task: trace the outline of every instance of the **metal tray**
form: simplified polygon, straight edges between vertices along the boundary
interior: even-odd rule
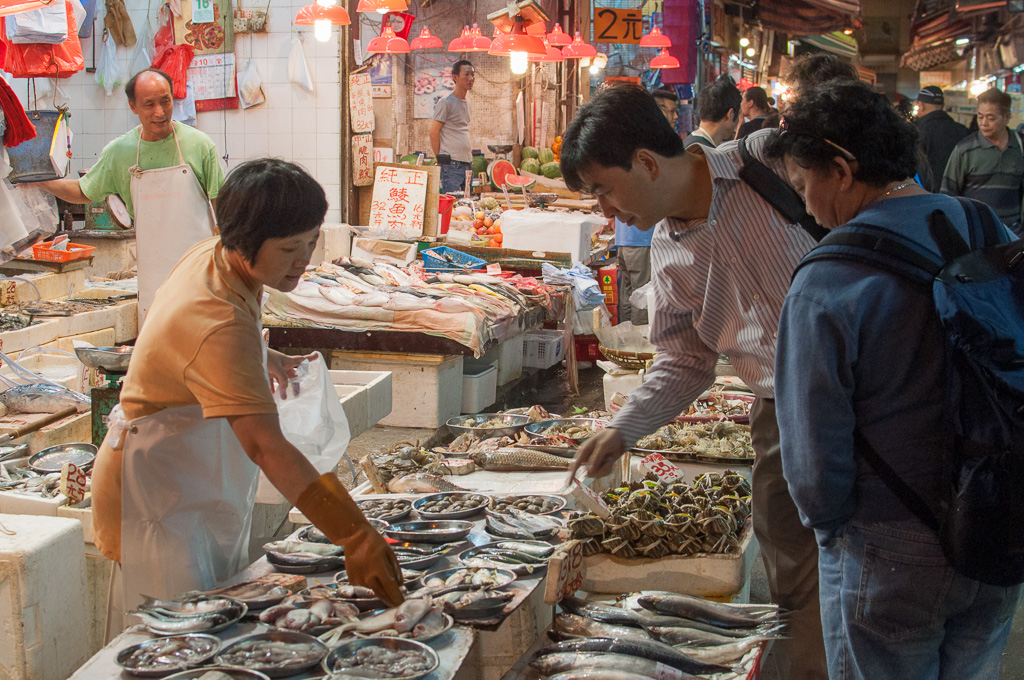
[[[228,599],[235,603],[238,613],[222,623],[198,632],[194,634],[210,634],[219,632],[225,630],[239,622],[248,613],[248,606],[243,602],[230,597],[218,596],[213,597],[220,599]],[[151,627],[146,624],[142,624],[146,629],[155,635],[165,637],[174,634]]]
[[[64,464],[69,462],[85,470],[90,468],[95,460],[98,449],[95,445],[84,443],[73,443],[54,446],[42,450],[30,457],[29,465],[32,469],[44,474],[61,472]]]
[[[216,658],[216,663],[238,668],[221,662],[222,656],[237,646],[249,642],[260,640],[289,643],[305,643],[312,644],[320,649],[320,654],[318,658],[310,663],[284,669],[271,669],[262,667],[246,668],[250,670],[254,670],[264,674],[270,678],[286,677],[299,674],[309,670],[320,664],[328,652],[328,648],[314,637],[303,633],[288,631],[274,631],[265,633],[250,635],[236,641],[221,651]]]
[[[30,449],[28,444],[16,444],[14,445],[0,446],[0,461],[22,458],[29,456]]]
[[[291,594],[291,593],[282,587],[283,593],[278,595],[273,595],[257,599],[245,599],[234,596],[230,594],[232,588],[244,584],[235,584],[235,586],[228,586],[210,591],[206,591],[206,594],[217,597],[225,597],[236,600],[245,604],[250,612],[264,609],[277,604]]]
[[[167,636],[145,641],[126,648],[119,652],[115,659],[115,663],[129,674],[141,677],[163,677],[201,665],[214,656],[220,651],[222,643],[216,636],[203,633],[188,634]],[[165,642],[170,639],[177,639],[202,640],[210,644],[210,650],[197,655],[193,660],[180,666],[172,667],[138,669],[125,664],[128,658],[137,650]]]
[[[433,565],[451,553],[453,547],[449,547],[434,554],[414,557],[404,560],[396,553],[400,565],[404,570],[417,571],[421,571]],[[399,543],[392,546],[394,548],[404,544]]]
[[[504,566],[498,568],[510,571],[518,577],[522,577],[531,578],[543,575],[547,569],[547,559],[538,559],[538,563],[531,565]],[[461,564],[465,565],[465,559],[471,558],[488,549],[500,548],[496,545],[497,541],[464,550],[458,555],[458,559]]]
[[[544,431],[549,428],[558,425],[573,425],[588,426],[593,430],[605,429],[608,425],[608,421],[594,418],[564,418],[531,423],[523,428],[527,435],[532,439],[540,438],[545,436]],[[568,437],[578,442],[583,442],[586,438],[579,439]]]
[[[474,526],[473,522],[457,520],[445,520],[441,521],[431,521],[405,522],[393,524],[384,530],[385,534],[397,540],[418,543],[450,543],[462,541],[468,536]],[[406,568],[411,568],[407,563]]]
[[[311,574],[322,573],[343,568],[344,564],[344,556],[327,556],[301,564],[289,564],[286,559],[286,554],[266,550],[267,561],[279,572],[293,574]]]
[[[499,579],[500,583],[487,585],[462,584],[443,587],[446,592],[452,592],[460,590],[467,590],[482,589],[487,590],[501,588],[516,580],[516,574],[510,570],[504,569],[493,569]],[[434,577],[446,580],[457,572],[468,570],[473,571],[474,569],[462,566],[440,570],[425,574],[415,584],[417,589],[426,588],[426,582]]]
[[[720,420],[726,420],[734,422],[738,424],[749,424],[750,416],[749,411],[747,414],[731,415],[719,417],[713,416],[689,415],[680,415],[675,418],[676,422],[689,423],[693,423],[714,422]],[[746,394],[723,392],[721,396],[727,399],[743,401],[750,403],[752,405],[756,398],[751,394]],[[709,397],[699,397],[695,402],[708,401]]]
[[[513,436],[531,422],[529,416],[497,413],[456,416],[446,421],[446,427],[456,436],[463,434],[471,434],[482,439],[492,438],[504,436]],[[464,425],[463,423],[471,422],[482,423],[494,419],[501,419],[507,426],[496,428],[486,428]]]
[[[417,680],[430,674],[439,667],[440,661],[436,652],[428,646],[420,642],[401,638],[387,637],[372,637],[345,643],[328,654],[323,660],[321,665],[324,671],[330,675],[336,672],[335,663],[340,660],[353,655],[358,650],[369,647],[380,647],[399,650],[414,650],[422,653],[428,658],[429,669],[419,673],[405,676],[395,676],[395,680]]]
[[[394,499],[400,502],[404,506],[404,510],[393,514],[377,516],[365,515],[369,519],[378,519],[390,523],[401,521],[410,515],[412,510],[412,505],[410,501],[403,499]],[[366,512],[362,510],[364,504],[380,499],[370,499],[372,500],[357,501],[357,505],[359,506],[361,511]]]
[[[557,506],[554,510],[538,513],[529,513],[539,515],[549,515],[559,512],[565,508],[567,504],[566,499],[561,496],[550,494],[507,494],[503,496],[492,496],[492,503],[489,512],[493,512],[499,514],[509,514],[498,510],[494,507],[504,498],[515,498],[538,497],[548,499],[555,499]]]
[[[204,667],[181,672],[167,677],[165,680],[196,680],[209,671],[218,671],[227,675],[234,680],[270,680],[266,674],[256,671],[232,667],[222,666],[204,666]]]
[[[117,347],[89,347],[75,348],[75,353],[83,364],[91,368],[117,372],[127,371],[133,347],[129,346],[119,346]]]
[[[407,639],[425,643],[434,640],[450,630],[454,625],[454,618],[450,615],[442,611],[445,622],[442,629],[432,635],[414,638],[410,637],[402,637],[398,639]],[[378,634],[374,635],[364,635],[359,633],[355,633],[350,631],[343,636],[342,640],[379,638],[382,637],[391,638],[395,636],[386,636]],[[360,618],[373,616],[382,613],[386,610],[386,605],[380,603],[378,607],[365,610],[361,609],[361,614]],[[350,599],[345,601],[352,602]]]
[[[668,459],[683,462],[702,462],[720,464],[752,465],[755,459],[754,457],[744,458],[714,456],[687,451],[677,451],[634,448],[633,451],[640,455],[645,457],[649,455],[657,453],[664,456]]]
[[[412,507],[422,519],[431,520],[440,520],[459,519],[473,516],[481,513],[489,508],[491,504],[491,498],[486,494],[462,491],[460,492],[443,492],[427,495],[413,502]],[[448,497],[460,497],[462,496],[471,496],[483,498],[486,502],[473,509],[452,512],[440,513],[424,511],[422,507],[428,503]]]

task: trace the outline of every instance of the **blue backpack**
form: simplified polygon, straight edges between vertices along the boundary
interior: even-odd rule
[[[1006,587],[1024,582],[1024,241],[1007,241],[996,217],[986,205],[960,198],[968,220],[969,246],[940,209],[929,215],[930,234],[939,247],[943,260],[935,261],[910,248],[896,232],[869,225],[857,225],[858,231],[832,232],[804,257],[797,270],[813,261],[842,259],[854,261],[893,273],[918,286],[935,311],[945,336],[947,379],[946,393],[951,445],[946,461],[946,485],[941,508],[932,508],[878,454],[859,432],[855,431],[856,448],[905,506],[939,535],[946,557],[960,573],[984,583]]]

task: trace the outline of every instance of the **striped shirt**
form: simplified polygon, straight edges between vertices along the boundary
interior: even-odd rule
[[[1013,226],[1020,222],[1024,195],[1024,158],[1019,137],[1015,132],[1008,130],[1009,140],[1006,148],[1001,150],[979,132],[967,136],[955,146],[948,161],[942,181],[941,192],[948,195],[968,197],[989,204],[1006,226]]]
[[[674,418],[713,383],[715,365],[719,354],[728,354],[737,374],[758,397],[773,398],[777,327],[792,273],[803,255],[816,244],[799,226],[787,222],[737,176],[741,162],[735,142],[727,142],[715,149],[700,147],[706,157],[713,182],[713,199],[707,219],[685,222],[671,217],[656,225],[651,250],[655,304],[650,337],[659,352],[642,386],[630,393],[629,401],[611,422],[629,446]],[[783,162],[764,160],[763,148],[770,131],[764,129],[746,138],[749,151],[788,182]]]

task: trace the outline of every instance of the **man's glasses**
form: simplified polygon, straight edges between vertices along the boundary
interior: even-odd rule
[[[827,138],[812,133],[793,130],[792,127],[785,117],[782,117],[779,125],[780,133],[780,137],[788,135],[797,136],[802,136],[823,141],[830,145],[840,152],[847,161],[852,162],[857,160],[855,155],[840,145]]]

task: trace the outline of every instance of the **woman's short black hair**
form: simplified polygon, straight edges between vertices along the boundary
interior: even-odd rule
[[[560,165],[564,180],[570,189],[577,191],[584,187],[580,174],[593,165],[630,169],[636,150],[647,149],[665,157],[673,157],[684,153],[682,140],[669,123],[651,95],[644,88],[631,84],[614,84],[600,91],[580,109],[565,131],[560,152]]]
[[[854,174],[856,180],[876,187],[914,176],[917,170],[917,129],[894,110],[886,97],[862,82],[847,81],[826,84],[795,99],[783,117],[781,129],[769,138],[765,151],[769,158],[781,158],[788,154],[802,167],[821,171],[831,167],[836,156],[846,156],[837,146],[853,155],[857,161]]]
[[[324,220],[328,205],[324,189],[300,166],[280,159],[264,158],[245,162],[230,172],[216,199],[216,213],[223,246],[241,253],[251,264],[264,243],[269,239],[293,236],[320,226]]]

